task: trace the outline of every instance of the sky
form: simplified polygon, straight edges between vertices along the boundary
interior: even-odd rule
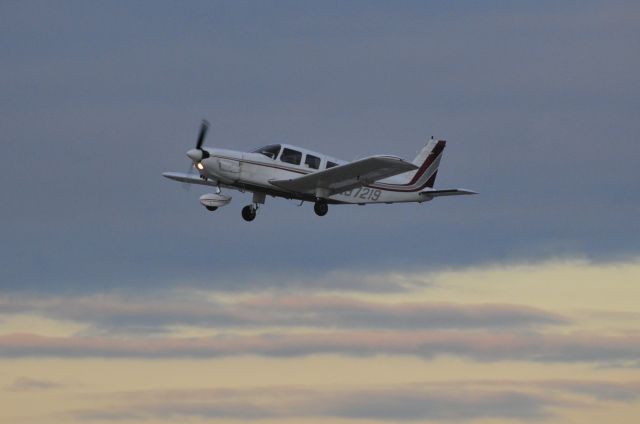
[[[630,1],[507,2],[357,1],[24,2],[0,1],[0,186],[3,197],[0,217],[0,421],[27,423],[175,422],[500,423],[635,423],[640,413],[640,243],[639,215],[640,5]],[[182,186],[161,177],[162,171],[186,172],[202,118],[212,123],[205,146],[245,150],[280,141],[349,160],[380,153],[412,158],[431,136],[448,140],[435,188],[463,187],[481,194],[407,205],[332,206],[325,218],[316,217],[311,205],[269,198],[254,222],[243,222],[239,210],[251,201],[249,193],[229,192],[233,203],[211,214],[197,200],[208,188]]]

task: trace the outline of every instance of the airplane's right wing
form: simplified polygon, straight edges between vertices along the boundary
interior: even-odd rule
[[[188,173],[170,172],[166,172],[161,174],[166,178],[176,181],[189,184],[205,185],[212,186],[217,186],[216,183],[209,180],[204,180],[196,174]]]
[[[414,165],[394,156],[384,156],[374,156],[306,175],[297,178],[284,180],[273,180],[269,182],[276,186],[292,192],[318,195],[320,197],[325,197],[358,187],[365,186],[378,180],[417,169]]]

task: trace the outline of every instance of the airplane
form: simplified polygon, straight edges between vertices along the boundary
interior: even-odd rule
[[[260,206],[264,204],[267,195],[282,198],[314,203],[314,211],[319,217],[327,214],[329,204],[387,204],[413,202],[422,203],[438,197],[478,194],[474,191],[463,189],[433,189],[446,141],[431,138],[411,163],[396,156],[386,155],[377,155],[349,162],[303,148],[287,144],[272,144],[247,152],[216,148],[204,148],[203,144],[210,124],[203,119],[195,148],[186,152],[199,174],[189,173],[166,172],[162,174],[166,178],[188,184],[196,184],[216,187],[216,192],[200,196],[200,202],[208,211],[214,211],[230,202],[232,197],[222,194],[222,188],[253,193],[252,203],[244,207],[241,214],[245,221],[253,221]]]

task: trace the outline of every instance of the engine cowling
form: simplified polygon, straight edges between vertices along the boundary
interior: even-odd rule
[[[226,205],[233,199],[229,196],[221,195],[223,194],[208,193],[200,196],[199,200],[202,205],[210,211],[214,211],[218,208]]]

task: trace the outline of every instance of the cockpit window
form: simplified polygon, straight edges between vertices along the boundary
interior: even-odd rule
[[[299,165],[301,161],[302,157],[302,153],[291,149],[285,148],[284,147],[280,160],[283,162]]]
[[[327,161],[326,165],[326,169],[328,169],[336,166],[339,164],[329,161]]]
[[[281,147],[280,145],[269,145],[255,150],[254,153],[259,153],[264,155],[272,159],[275,159],[280,151]]]
[[[305,164],[309,167],[313,169],[318,169],[320,166],[321,159],[319,157],[309,154],[307,154],[305,160]]]

